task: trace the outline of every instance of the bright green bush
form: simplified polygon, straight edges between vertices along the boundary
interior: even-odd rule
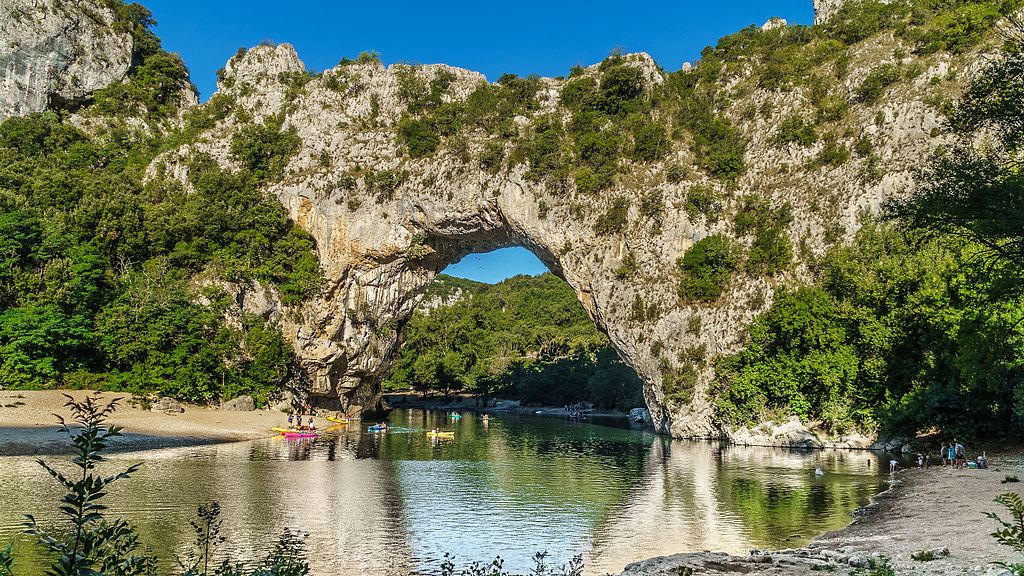
[[[283,119],[275,116],[267,118],[264,124],[252,124],[243,127],[232,136],[231,147],[232,157],[243,165],[259,183],[282,179],[288,160],[301,147],[301,141],[294,126],[290,126],[287,130],[282,130]]]
[[[664,126],[658,123],[644,121],[635,129],[632,156],[636,161],[651,162],[664,157],[672,149]]]
[[[397,134],[399,139],[406,147],[411,158],[422,158],[432,154],[438,149],[441,139],[428,120],[416,119],[406,116],[401,119],[397,126]]]
[[[720,199],[718,194],[712,186],[696,184],[689,187],[684,204],[684,209],[691,220],[695,220],[702,215],[710,221],[717,221],[717,214],[721,209]]]
[[[796,114],[785,117],[779,124],[773,136],[773,141],[778,144],[783,145],[794,143],[806,147],[811,145],[817,141],[817,133],[813,124],[806,122],[802,116]]]
[[[699,241],[689,248],[677,262],[677,266],[681,273],[681,278],[678,291],[680,298],[687,301],[711,301],[717,299],[724,291],[733,272],[738,267],[737,249],[725,236],[713,235]]]

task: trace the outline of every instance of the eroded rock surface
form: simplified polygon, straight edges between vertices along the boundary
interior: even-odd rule
[[[850,240],[865,214],[875,213],[887,198],[912,193],[916,168],[942,143],[940,106],[978,67],[978,56],[937,53],[916,61],[911,46],[888,32],[848,47],[842,71],[828,61],[816,73],[836,84],[827,89],[850,108],[810,145],[780,144],[776,134],[784,118],[815,115],[812,88],[799,84],[783,90],[758,87],[753,68],[739,59],[718,76],[722,115],[745,139],[744,171],[734,182],[714,178],[701,168],[689,135],[671,138],[667,154],[645,162],[623,157],[610,187],[583,193],[572,180],[533,179],[519,146],[541,117],[553,117],[568,125],[572,115],[561,100],[569,79],[540,79],[533,108],[515,113],[500,137],[472,127],[442,139],[437,151],[416,155],[397,137],[403,117],[416,117],[402,86],[408,82],[439,86],[438,103],[464,102],[488,82],[482,74],[443,65],[386,67],[371,57],[343,63],[318,75],[309,73],[291,45],[262,45],[236,55],[226,65],[210,107],[221,106],[213,124],[155,160],[146,177],[178,179],[189,189],[189,166],[198,156],[208,157],[230,171],[241,168],[231,144],[246,127],[273,124],[295,132],[302,144],[289,158],[284,176],[265,185],[301,227],[314,237],[326,282],[320,293],[301,305],[284,306],[274,286],[223,284],[233,299],[229,314],[254,313],[280,325],[296,351],[301,369],[292,391],[321,405],[356,410],[379,406],[379,386],[401,341],[401,329],[440,270],[469,253],[516,245],[530,249],[574,289],[591,318],[646,383],[644,393],[655,429],[680,437],[720,436],[713,407],[713,360],[742,348],[742,332],[754,316],[770,307],[777,289],[809,278],[808,263],[832,244]],[[43,109],[57,100],[70,101],[123,78],[130,65],[131,40],[110,28],[111,14],[56,0],[23,0],[0,11],[2,87],[0,117]],[[678,262],[696,242],[715,234],[730,238],[747,251],[754,238],[737,230],[734,218],[746,199],[754,196],[790,216],[782,226],[795,257],[780,273],[737,272],[720,298],[697,302],[680,297]],[[874,68],[893,63],[913,70],[869,103],[858,103],[858,89]],[[668,78],[646,53],[621,56],[621,61],[638,71],[646,99]],[[696,185],[715,192],[714,214],[690,211],[686,200]],[[618,200],[625,206],[614,229],[600,225]],[[574,74],[601,83],[604,68],[597,64]],[[815,1],[818,20],[826,18],[839,1]],[[820,160],[827,147],[848,151],[846,158]],[[499,165],[482,161],[486,152],[500,155]],[[869,139],[870,153],[849,154]],[[747,441],[757,443],[758,430],[747,430]],[[781,21],[758,33],[777,34]]]
[[[933,136],[941,119],[938,111],[921,100],[931,77],[950,68],[944,63],[872,107],[859,107],[850,113],[849,146],[864,133],[878,143],[874,154],[886,160],[882,175],[865,182],[863,161],[853,160],[840,167],[806,168],[823,147],[778,146],[771,137],[782,117],[807,108],[804,94],[757,91],[736,102],[728,112],[749,140],[746,172],[732,188],[698,173],[674,183],[665,178],[667,165],[693,163],[692,151],[678,146],[662,161],[635,166],[608,191],[595,195],[552,189],[527,177],[525,162],[490,173],[476,161],[485,144],[485,135],[471,133],[461,146],[446,145],[428,158],[410,158],[396,137],[396,125],[408,109],[400,94],[401,77],[412,73],[428,83],[443,73],[452,79],[441,98],[444,102],[464,100],[486,80],[480,74],[443,65],[386,67],[375,61],[344,63],[295,88],[294,80],[306,70],[290,45],[259,46],[230,60],[218,92],[259,123],[276,114],[302,138],[302,148],[290,161],[285,179],[269,186],[302,228],[314,235],[328,282],[320,297],[280,317],[301,358],[314,396],[341,399],[344,405],[375,405],[376,387],[400,341],[399,330],[440,270],[470,252],[514,245],[526,246],[573,287],[589,315],[646,382],[645,396],[656,428],[679,437],[717,435],[708,387],[713,369],[704,362],[691,399],[667,401],[662,385],[695,349],[707,359],[738,349],[740,332],[756,314],[770,306],[776,286],[799,279],[806,271],[802,264],[778,278],[743,277],[731,283],[727,295],[712,304],[689,304],[678,299],[676,262],[694,242],[716,233],[736,236],[730,218],[743,194],[758,194],[775,206],[789,203],[795,215],[786,232],[805,258],[824,249],[826,233],[849,239],[859,225],[858,213],[875,211],[888,196],[907,193],[913,186],[913,171],[940,141]],[[229,145],[242,124],[231,115],[194,143],[157,159],[153,173],[174,174],[187,181],[187,162],[197,154],[208,154],[226,168],[236,167]],[[727,195],[720,218],[692,217],[683,207],[688,189],[695,184],[707,185]],[[521,127],[544,114],[568,115],[558,102],[566,80],[542,79],[539,109],[514,120]],[[628,226],[618,234],[599,234],[594,225],[613,196],[629,197]],[[843,88],[851,93],[869,69],[856,64],[890,48],[891,38],[853,53],[853,67]],[[647,91],[665,80],[663,74],[645,53],[624,57],[642,71]],[[641,213],[637,200],[652,188],[660,190],[663,215],[657,225]],[[772,114],[749,116],[742,112],[749,107],[772,108]],[[395,178],[385,189],[374,179],[382,174]],[[637,317],[634,301],[655,313]],[[597,77],[601,73],[595,65],[583,73]],[[515,143],[507,142],[504,153],[511,153]]]
[[[62,0],[18,0],[0,4],[0,121],[11,116],[43,111],[55,104],[62,107],[73,106],[87,98],[90,93],[124,79],[132,64],[132,38],[128,32],[119,32],[114,29],[114,13],[100,4]]]

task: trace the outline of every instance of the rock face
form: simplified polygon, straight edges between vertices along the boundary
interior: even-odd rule
[[[123,80],[132,64],[132,39],[129,33],[114,31],[114,13],[102,5],[66,0],[18,0],[0,5],[0,121],[8,117],[42,111],[55,104],[65,107],[73,107],[94,91]]]
[[[819,24],[824,22],[847,1],[845,0],[813,0],[814,14],[815,14],[814,23]]]
[[[603,197],[591,198],[551,190],[525,177],[526,166],[519,164],[493,175],[448,146],[429,158],[408,158],[396,138],[395,126],[407,108],[399,94],[401,78],[412,73],[427,83],[442,73],[454,78],[442,98],[447,101],[463,100],[485,80],[481,74],[441,65],[386,67],[375,61],[344,64],[312,79],[296,94],[288,79],[306,75],[303,65],[290,45],[259,46],[229,61],[219,91],[259,122],[276,113],[302,138],[302,148],[290,161],[285,179],[270,187],[300,227],[314,235],[328,283],[319,298],[281,316],[286,335],[292,340],[304,367],[308,391],[322,402],[338,400],[344,408],[376,406],[376,388],[400,342],[400,329],[440,270],[469,253],[509,246],[526,246],[575,290],[585,309],[623,357],[647,383],[645,394],[655,428],[679,437],[718,436],[707,387],[713,370],[705,364],[690,402],[668,402],[661,383],[688,350],[699,349],[707,358],[737,350],[742,327],[770,304],[777,282],[749,277],[733,282],[726,297],[712,305],[688,305],[677,300],[675,262],[695,242],[714,233],[732,234],[729,217],[712,222],[681,209],[691,184],[720,185],[699,175],[674,184],[663,175],[669,162],[691,163],[689,150],[676,150],[664,161],[640,168]],[[798,97],[756,92],[731,110],[739,118],[741,106],[775,106],[772,116],[738,120],[748,140],[747,169],[722,212],[734,210],[741,194],[756,192],[776,206],[788,201],[796,216],[788,231],[793,244],[813,254],[825,248],[825,229],[840,229],[848,239],[859,225],[858,212],[875,210],[887,196],[905,193],[913,186],[912,171],[939,141],[930,136],[940,123],[939,112],[921,101],[931,70],[904,90],[890,94],[879,105],[854,112],[852,135],[867,134],[877,143],[876,154],[886,160],[885,173],[875,182],[865,184],[858,161],[834,168],[804,169],[821,150],[820,143],[808,149],[774,144],[770,138],[782,116],[807,105]],[[187,177],[187,158],[201,151],[228,168],[235,167],[228,146],[240,123],[230,116],[194,143],[157,159],[152,171]],[[633,198],[654,187],[662,191],[665,216],[657,229],[631,203],[628,228],[618,235],[596,233],[594,223],[614,193]],[[564,80],[543,78],[538,115],[556,112]],[[664,79],[652,59],[639,53],[625,58],[641,70],[649,89]],[[845,89],[851,92],[868,69],[856,69],[857,53]],[[393,175],[396,183],[385,192],[373,183],[373,174]],[[638,300],[658,313],[637,319],[630,304]],[[470,159],[482,150],[482,138],[466,142]],[[616,274],[631,259],[632,272]],[[520,116],[514,122],[523,126],[532,119]],[[792,280],[807,269],[798,266]],[[598,75],[596,65],[584,73]]]
[[[241,167],[231,154],[232,140],[247,127],[271,123],[296,132],[302,147],[289,157],[284,177],[265,186],[315,240],[326,283],[319,294],[302,305],[285,307],[272,286],[230,285],[234,314],[254,313],[279,321],[301,364],[295,398],[352,413],[380,406],[379,386],[401,341],[401,329],[439,272],[465,255],[510,246],[525,246],[574,289],[585,310],[646,384],[644,393],[654,428],[677,437],[718,437],[711,388],[714,358],[740,349],[743,330],[754,316],[770,307],[776,289],[809,277],[807,263],[831,244],[851,239],[865,213],[876,211],[887,198],[912,192],[916,168],[940,144],[941,100],[972,74],[979,58],[938,54],[914,63],[901,39],[887,33],[850,47],[843,72],[829,68],[818,73],[834,79],[843,102],[856,102],[857,88],[879,64],[915,64],[921,71],[900,81],[870,104],[851,105],[832,135],[807,146],[781,145],[774,136],[783,118],[814,115],[811,89],[805,86],[784,91],[758,87],[751,66],[737,62],[718,81],[729,94],[721,113],[745,138],[744,174],[727,184],[703,172],[686,137],[673,140],[664,158],[644,163],[628,161],[609,189],[588,193],[528,177],[528,161],[511,161],[517,151],[515,138],[494,138],[478,128],[444,141],[435,153],[413,158],[397,136],[401,119],[412,112],[403,88],[410,82],[442,87],[436,95],[440,103],[462,102],[487,82],[483,74],[442,65],[386,67],[371,57],[343,63],[314,77],[290,45],[262,45],[234,56],[225,66],[215,99],[229,111],[187,143],[156,158],[146,177],[180,179],[187,190],[190,161],[202,153],[231,171]],[[71,3],[24,0],[0,12],[2,87],[0,117],[43,109],[55,99],[72,100],[124,77],[130,63],[131,39],[108,29],[112,15],[99,9],[87,13]],[[739,273],[715,302],[693,303],[680,299],[678,260],[698,241],[719,233],[749,249],[753,239],[738,232],[733,220],[747,195],[793,215],[783,229],[795,251],[795,264],[772,278]],[[540,79],[535,108],[509,119],[511,131],[526,135],[537,118],[549,114],[568,124],[571,115],[560,102],[566,79]],[[646,53],[621,57],[638,72],[647,96],[667,78]],[[715,215],[697,214],[685,206],[694,185],[713,190],[722,199]],[[626,200],[621,226],[610,232],[597,225],[619,199]],[[686,368],[693,371],[687,394],[666,394],[666,383],[675,383]],[[506,162],[495,170],[481,163],[482,152],[497,146]],[[839,0],[815,0],[816,20],[825,20],[840,4]],[[845,160],[819,162],[827,146],[848,151]],[[598,82],[603,69],[597,64],[579,73]],[[871,154],[848,154],[867,138]],[[688,167],[682,176],[670,176],[670,167]],[[747,431],[752,444],[760,433]]]

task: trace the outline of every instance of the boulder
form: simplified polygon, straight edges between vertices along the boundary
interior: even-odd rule
[[[246,395],[243,395],[222,403],[221,409],[229,411],[252,411],[256,409],[256,404],[254,398]]]
[[[154,412],[159,412],[167,414],[175,414],[184,412],[184,408],[180,402],[171,398],[161,397],[151,402],[150,410]]]
[[[629,418],[631,422],[638,423],[649,423],[652,421],[650,413],[646,408],[635,408],[630,410],[629,414]]]

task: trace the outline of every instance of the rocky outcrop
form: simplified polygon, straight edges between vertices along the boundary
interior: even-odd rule
[[[813,0],[814,16],[814,23],[819,24],[824,22],[848,0]]]
[[[98,4],[65,0],[19,0],[0,4],[0,120],[12,116],[42,111],[52,107],[72,108],[86,100],[90,93],[124,79],[132,64],[132,39],[129,33],[116,31],[113,25],[115,16],[111,10]]]
[[[776,206],[788,203],[795,217],[787,232],[801,259],[822,251],[829,240],[852,237],[862,212],[876,210],[886,198],[912,190],[914,170],[941,140],[934,136],[941,118],[925,97],[953,67],[939,55],[935,64],[899,90],[892,90],[876,105],[852,109],[840,142],[849,149],[862,136],[874,141],[874,156],[887,159],[877,178],[864,178],[865,160],[852,159],[840,166],[818,166],[813,162],[825,144],[780,146],[771,138],[782,118],[808,109],[806,94],[753,90],[726,110],[749,140],[746,172],[732,188],[695,171],[678,183],[665,178],[667,165],[693,165],[693,152],[683,145],[653,164],[637,165],[609,191],[595,196],[553,189],[527,178],[525,162],[491,174],[475,160],[485,144],[484,135],[471,133],[459,146],[446,146],[428,158],[410,158],[396,137],[396,125],[406,111],[400,84],[411,75],[427,84],[444,74],[450,81],[441,97],[444,102],[461,101],[487,81],[478,73],[442,65],[386,67],[373,60],[344,63],[312,79],[290,45],[255,47],[228,62],[218,92],[246,114],[229,116],[194,142],[157,159],[150,173],[174,174],[186,181],[188,159],[198,153],[208,154],[225,167],[237,168],[228,144],[246,121],[258,123],[275,114],[302,139],[302,148],[290,161],[285,178],[269,186],[300,227],[314,236],[327,283],[319,297],[279,316],[302,362],[305,386],[314,399],[351,408],[377,405],[376,384],[386,375],[404,324],[439,271],[468,253],[515,245],[527,247],[574,289],[589,315],[646,383],[645,394],[655,428],[679,437],[718,436],[709,389],[713,369],[705,361],[690,399],[667,399],[663,384],[695,349],[709,359],[739,349],[742,330],[755,315],[769,306],[777,286],[799,279],[807,270],[799,261],[793,271],[778,278],[742,277],[731,283],[727,294],[710,305],[680,301],[675,263],[696,241],[716,233],[734,235],[731,218],[744,194],[757,194]],[[881,53],[892,54],[899,41],[890,37],[852,51],[850,73],[840,88],[851,95]],[[725,194],[720,218],[695,217],[683,209],[688,189],[698,183]],[[513,121],[522,128],[542,114],[567,114],[558,104],[564,79],[541,79],[538,109]],[[625,230],[610,235],[596,231],[595,222],[617,194],[631,199]],[[641,70],[648,91],[665,80],[663,73],[646,54],[626,55],[625,60]],[[658,227],[640,211],[639,200],[650,189],[660,190]],[[637,318],[634,301],[653,313]],[[746,114],[750,108],[773,111],[769,115]],[[600,75],[596,65],[583,74]]]
[[[570,178],[556,182],[532,177],[520,145],[537,119],[548,114],[567,125],[572,116],[560,101],[567,79],[538,79],[534,105],[514,113],[498,138],[475,126],[441,140],[438,151],[414,156],[398,137],[400,121],[411,114],[408,85],[426,86],[439,105],[466,101],[488,81],[479,73],[443,65],[386,67],[368,56],[313,76],[290,45],[263,45],[239,53],[225,65],[214,100],[222,109],[207,128],[152,163],[147,178],[177,178],[188,188],[190,161],[203,154],[231,171],[241,167],[231,153],[232,143],[249,126],[271,123],[296,132],[302,147],[289,158],[284,176],[265,187],[315,240],[326,282],[321,292],[300,306],[284,306],[274,288],[254,284],[224,285],[233,300],[228,316],[255,313],[280,324],[300,363],[295,397],[354,412],[380,405],[379,386],[401,341],[401,329],[440,270],[467,254],[509,246],[526,246],[572,287],[593,321],[646,383],[644,393],[655,429],[681,437],[720,436],[714,417],[713,359],[740,349],[743,331],[753,317],[770,306],[777,289],[809,277],[807,264],[830,244],[851,239],[863,216],[877,210],[887,198],[912,193],[915,171],[941,142],[942,102],[977,68],[978,56],[939,53],[918,59],[899,36],[880,34],[845,50],[842,65],[826,60],[815,73],[836,85],[827,87],[841,103],[856,102],[860,85],[879,64],[903,64],[908,72],[869,104],[851,104],[828,126],[829,136],[806,146],[779,143],[775,135],[784,118],[815,115],[813,88],[799,84],[783,90],[759,86],[753,67],[741,58],[717,72],[722,114],[745,139],[745,172],[734,182],[719,181],[702,169],[689,135],[672,139],[663,158],[642,162],[625,158],[612,186],[595,192],[581,192]],[[0,94],[0,116],[41,109],[57,98],[68,102],[124,77],[130,65],[131,39],[111,29],[112,15],[100,8],[57,1],[23,0],[1,13],[3,90]],[[738,232],[733,220],[746,197],[757,197],[792,216],[782,227],[796,255],[794,264],[773,277],[740,271],[717,301],[697,302],[680,299],[678,260],[698,241],[719,233],[749,250],[753,239]],[[644,97],[651,97],[667,76],[646,53],[621,56],[623,64],[639,72]],[[712,213],[697,213],[687,207],[688,196],[697,185],[719,197]],[[734,439],[753,443],[774,435],[803,442],[802,431],[748,430]],[[817,0],[816,20],[825,20],[840,4],[839,0]],[[576,73],[600,83],[604,67],[596,65]],[[619,202],[616,228],[598,226]],[[501,155],[500,167],[480,162],[484,151]],[[775,34],[783,23],[774,19],[761,34]],[[865,153],[849,154],[867,141]]]
[[[733,444],[745,446],[780,446],[798,448],[831,448],[854,449],[883,448],[876,445],[874,438],[858,434],[851,434],[837,437],[815,427],[804,423],[794,415],[781,424],[766,422],[753,427],[743,426],[736,429],[725,429],[725,437]]]
[[[250,396],[244,395],[227,401],[222,404],[221,409],[227,411],[252,411],[256,409],[256,404],[254,398]]]

